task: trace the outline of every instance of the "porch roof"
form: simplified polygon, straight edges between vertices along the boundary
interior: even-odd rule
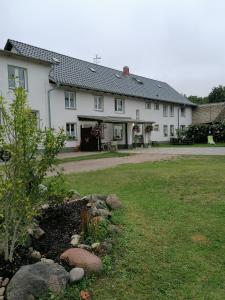
[[[139,120],[134,119],[127,117],[123,117],[105,116],[94,116],[82,115],[78,115],[78,119],[82,121],[97,121],[107,123],[133,123],[146,124],[150,124],[155,123],[151,121]]]

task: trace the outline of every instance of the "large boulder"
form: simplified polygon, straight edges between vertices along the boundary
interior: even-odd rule
[[[106,203],[110,209],[115,210],[120,209],[122,208],[122,204],[118,197],[114,194],[110,195],[109,195],[106,200]]]
[[[13,277],[8,285],[6,290],[7,300],[26,300],[35,299],[42,296],[46,294],[50,291],[55,295],[60,294],[61,290],[65,288],[67,283],[69,280],[69,275],[63,267],[56,263],[48,264],[42,262],[38,262],[38,263],[21,267]]]
[[[84,249],[78,248],[71,248],[67,250],[60,256],[60,259],[66,261],[71,266],[83,268],[85,271],[85,273],[98,273],[102,271],[102,263],[100,258],[95,255]]]

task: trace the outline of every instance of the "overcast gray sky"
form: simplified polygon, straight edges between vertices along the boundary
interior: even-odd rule
[[[213,87],[220,84],[225,85],[225,0],[219,0],[76,0],[0,0],[0,48],[4,47],[5,41],[9,38],[34,45],[85,60],[92,61],[96,53],[103,58],[100,64],[119,69],[125,65],[129,66],[132,73],[164,81],[170,84],[183,94],[204,96],[208,94]]]

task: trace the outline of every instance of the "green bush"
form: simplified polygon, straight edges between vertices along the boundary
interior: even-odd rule
[[[220,123],[216,124],[206,124],[194,125],[190,125],[187,129],[185,133],[186,137],[193,140],[195,144],[196,143],[207,143],[207,138],[209,135],[213,135],[215,142],[224,142],[225,140],[225,123]]]

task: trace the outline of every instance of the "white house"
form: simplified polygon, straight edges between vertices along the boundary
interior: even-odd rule
[[[48,126],[54,128],[64,127],[68,137],[66,145],[67,150],[81,147],[81,150],[97,150],[100,145],[116,140],[119,147],[124,148],[131,148],[134,142],[145,145],[152,141],[165,142],[176,135],[176,129],[190,125],[192,121],[192,110],[193,104],[185,97],[170,87],[167,83],[131,74],[127,66],[120,71],[74,58],[12,40],[7,40],[4,50],[0,50],[0,93],[10,102],[15,87],[22,86],[27,89],[28,97],[30,105],[39,118],[40,126]],[[95,138],[93,128],[97,129],[101,127],[103,131],[101,140]],[[146,129],[152,124],[153,130],[150,135]],[[133,130],[138,128],[138,132]]]

